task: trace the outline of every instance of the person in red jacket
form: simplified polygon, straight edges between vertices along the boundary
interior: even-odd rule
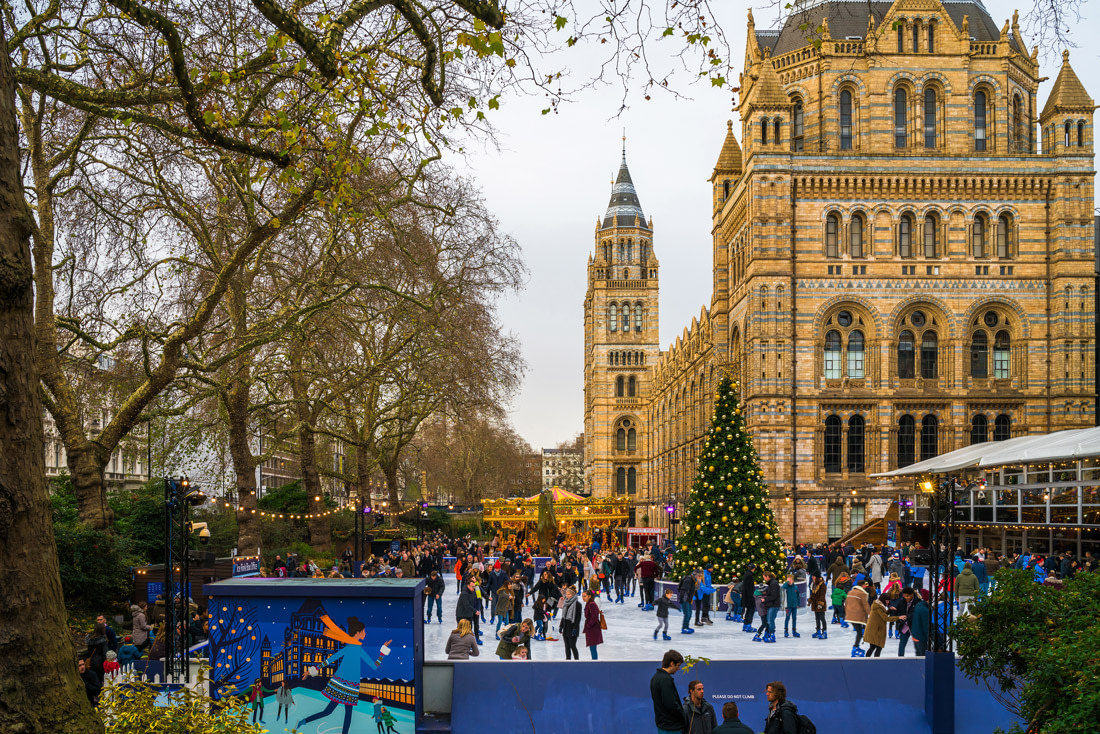
[[[593,660],[598,660],[597,646],[603,643],[602,629],[600,620],[601,612],[595,600],[595,594],[591,591],[586,590],[581,596],[585,603],[584,612],[584,632],[587,645]]]

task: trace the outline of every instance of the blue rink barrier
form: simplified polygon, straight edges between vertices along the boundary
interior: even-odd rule
[[[652,662],[455,662],[451,722],[453,732],[551,732],[555,734],[639,734],[655,730],[649,682],[667,645],[656,645]],[[686,695],[689,680],[701,680],[721,722],[721,707],[727,700],[737,702],[741,719],[755,731],[762,731],[768,708],[763,690],[768,682],[779,679],[786,685],[790,700],[815,723],[819,734],[847,734],[884,727],[893,733],[924,734],[932,731],[925,715],[925,667],[923,658],[871,660],[742,660],[701,663],[674,677],[681,697]],[[956,734],[988,734],[997,727],[1009,728],[1016,721],[983,687],[968,681],[956,670]]]

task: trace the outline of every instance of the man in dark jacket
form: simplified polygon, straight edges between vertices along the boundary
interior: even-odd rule
[[[775,621],[781,605],[781,590],[778,582],[774,575],[769,571],[764,571],[764,579],[767,584],[767,588],[764,594],[764,606],[766,615],[767,627],[767,633],[764,639],[765,642],[773,643],[776,641],[775,636]]]
[[[930,607],[921,597],[917,596],[915,603],[912,607],[910,615],[910,630],[915,647],[917,657],[924,656],[928,646],[930,629]]]
[[[690,572],[679,582],[678,591],[680,604],[683,615],[682,634],[692,634],[694,631],[691,626],[692,602],[702,574],[701,570]]]
[[[769,711],[765,725],[764,734],[798,734],[798,728],[797,707],[786,699],[786,689],[783,683],[774,681],[766,686],[766,697],[769,703]]]
[[[739,720],[739,711],[735,702],[729,701],[723,705],[722,713],[723,717],[723,723],[714,730],[713,734],[754,734],[751,728]]]
[[[481,605],[480,601],[477,597],[475,589],[476,585],[475,581],[471,578],[466,582],[465,587],[461,592],[456,607],[456,620],[469,619],[474,629],[478,644],[482,644],[480,637],[479,622]]]
[[[432,569],[428,575],[425,585],[424,592],[424,597],[427,603],[427,611],[425,617],[425,624],[430,623],[433,605],[436,607],[438,622],[442,625],[442,610],[441,597],[445,590],[445,582],[443,578],[436,569]]]
[[[911,636],[911,617],[912,609],[915,604],[916,592],[910,587],[905,587],[898,598],[889,604],[890,616],[895,616],[899,618],[896,624],[899,647],[898,657],[904,657],[906,645]]]
[[[755,607],[753,596],[755,588],[754,565],[750,564],[747,567],[742,578],[740,593],[741,593],[742,607],[744,611],[743,616],[743,632],[753,632],[754,630],[752,623]]]
[[[684,699],[683,710],[686,727],[685,734],[712,734],[717,725],[717,718],[713,706],[704,699],[704,687],[702,682],[696,680],[689,683],[689,696]]]
[[[683,710],[673,677],[683,663],[683,656],[675,650],[669,650],[664,654],[661,666],[650,680],[651,695],[654,707],[655,722],[658,734],[682,734],[684,726]]]

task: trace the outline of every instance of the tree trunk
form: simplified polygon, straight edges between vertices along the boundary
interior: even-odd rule
[[[105,485],[105,470],[107,461],[98,457],[95,443],[86,440],[81,434],[81,441],[72,443],[66,442],[67,462],[78,506],[79,515],[82,521],[94,528],[101,529],[107,528],[113,522],[114,516],[107,503],[107,495]]]
[[[12,72],[7,48],[5,19],[0,15],[0,590],[0,731],[37,734],[102,732],[102,723],[89,704],[76,668],[66,624],[45,474],[43,416],[35,357],[33,273],[29,238],[32,224],[22,191]]]
[[[290,360],[291,382],[298,428],[300,470],[302,478],[302,485],[307,495],[309,511],[314,516],[308,520],[310,533],[310,544],[316,551],[327,550],[331,544],[331,528],[329,518],[321,515],[326,511],[317,462],[316,439],[312,424],[313,419],[299,345],[295,344],[291,348]]]
[[[395,456],[394,460],[382,466],[382,468],[386,481],[390,506],[395,514],[391,516],[390,525],[393,529],[399,527],[400,521],[397,513],[400,513],[400,506],[398,490],[398,462]]]
[[[365,447],[360,444],[355,446],[355,468],[357,480],[357,489],[360,500],[360,504],[365,507],[371,507],[372,503],[372,499],[370,495],[371,486],[369,453]]]
[[[251,353],[247,352],[233,360],[232,371],[226,378],[228,384],[224,396],[225,405],[229,426],[229,446],[234,468],[238,501],[237,519],[238,525],[238,554],[251,554],[261,547],[260,518],[258,511],[258,490],[255,473],[259,460],[251,451],[249,436],[252,375]],[[247,287],[242,284],[242,279],[239,275],[232,283],[226,297],[227,310],[233,323],[233,347],[239,347],[247,330]]]

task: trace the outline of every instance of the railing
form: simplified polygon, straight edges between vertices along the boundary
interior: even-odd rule
[[[639,398],[616,398],[615,407],[637,407],[642,405],[642,400]]]
[[[997,42],[971,42],[970,47],[971,54],[982,56],[993,56],[997,54],[998,44]]]
[[[834,42],[833,47],[833,53],[840,55],[862,55],[864,51],[864,42],[862,41],[846,41]]]
[[[641,289],[649,287],[648,280],[644,279],[632,280],[613,280],[605,281],[610,288],[627,289]]]

